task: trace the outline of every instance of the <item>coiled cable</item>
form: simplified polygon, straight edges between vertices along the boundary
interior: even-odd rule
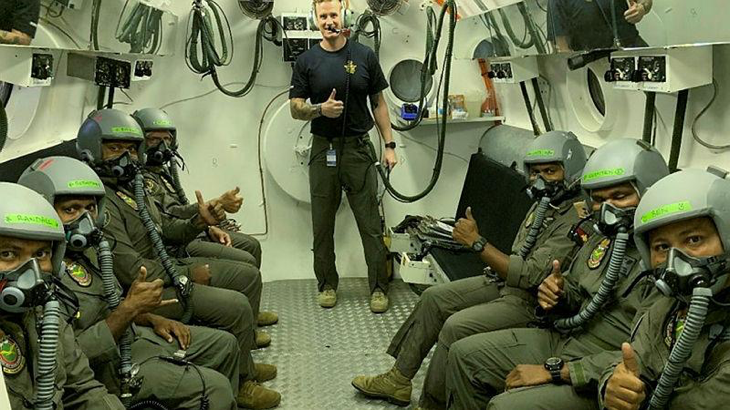
[[[691,355],[693,347],[704,325],[707,314],[710,301],[712,297],[712,292],[709,288],[703,287],[698,287],[693,289],[686,320],[682,331],[675,345],[672,349],[668,360],[663,370],[656,388],[653,393],[649,405],[649,410],[656,410],[665,408],[677,382],[682,372],[684,365]]]
[[[144,178],[142,172],[137,172],[134,179],[134,187],[135,201],[137,205],[139,214],[151,240],[152,240],[154,248],[166,272],[171,279],[176,289],[179,301],[183,305],[184,310],[181,322],[188,324],[192,318],[193,308],[192,295],[193,289],[193,285],[186,276],[178,272],[166,250],[162,239],[150,215],[145,202],[145,197]]]
[[[522,246],[518,252],[518,255],[523,259],[525,259],[535,245],[539,233],[544,221],[547,210],[550,206],[551,198],[547,196],[541,198],[535,211],[535,216],[533,222]]]
[[[172,178],[173,186],[179,201],[184,205],[190,204],[182,187],[179,176],[178,163],[177,158],[172,158],[170,162],[169,169],[170,174]]]
[[[53,399],[55,392],[55,383],[57,363],[56,362],[56,354],[58,347],[60,327],[60,304],[54,295],[44,305],[41,327],[40,344],[38,356],[38,369],[37,388],[35,404],[35,409],[40,410],[51,410],[54,408]]]
[[[611,255],[607,272],[602,281],[598,291],[593,297],[589,303],[574,316],[569,318],[559,319],[554,322],[555,329],[565,331],[580,327],[586,323],[598,313],[603,306],[607,303],[619,280],[627,247],[630,237],[625,228],[621,226],[614,242],[614,248]]]
[[[126,1],[117,25],[115,37],[119,42],[130,44],[130,53],[137,53],[154,54],[158,52],[161,45],[162,29],[162,11],[141,3],[137,3],[127,17],[122,25],[121,21],[129,1]]]
[[[98,245],[98,260],[101,272],[104,295],[109,305],[110,310],[114,310],[120,305],[121,301],[119,293],[117,290],[117,283],[113,268],[113,255],[109,243],[105,240],[101,240]],[[134,383],[132,375],[132,359],[131,346],[133,341],[133,337],[131,328],[127,328],[119,341],[121,388],[121,393],[120,398],[125,407],[129,408],[133,396],[131,384]]]

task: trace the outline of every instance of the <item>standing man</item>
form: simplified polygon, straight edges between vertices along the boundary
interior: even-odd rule
[[[550,0],[548,6],[548,40],[553,42],[558,52],[562,52],[614,48],[616,43],[623,47],[647,47],[648,45],[640,35],[636,26],[652,8],[653,0]]]
[[[290,95],[290,107],[293,118],[310,122],[313,139],[309,170],[313,229],[314,270],[318,281],[318,303],[325,308],[334,308],[339,277],[335,267],[334,236],[335,215],[340,203],[342,189],[346,193],[358,226],[365,253],[371,295],[370,308],[373,313],[384,313],[388,307],[388,279],[386,269],[386,249],[383,241],[378,210],[376,171],[368,147],[368,133],[375,123],[385,143],[384,164],[391,169],[398,163],[387,108],[382,92],[388,85],[374,52],[365,46],[348,40],[342,32],[350,12],[340,0],[313,0],[313,17],[324,39],[320,43],[298,57],[293,70]],[[367,108],[368,97],[371,103],[372,117]]]
[[[2,0],[0,3],[0,44],[26,45],[30,45],[32,40],[35,36],[40,10],[40,0]]]

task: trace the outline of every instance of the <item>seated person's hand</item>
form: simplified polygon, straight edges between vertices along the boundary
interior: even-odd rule
[[[146,277],[147,273],[146,268],[142,266],[137,277],[130,287],[126,297],[122,303],[126,304],[134,311],[136,315],[150,312],[160,307],[172,304],[177,303],[177,299],[162,300],[163,282],[160,278],[147,283]]]
[[[194,283],[204,285],[210,285],[211,275],[209,265],[205,264],[206,265],[199,265],[195,267],[191,270],[191,278]]]
[[[460,218],[456,223],[452,235],[453,239],[457,242],[467,247],[471,247],[474,242],[480,237],[477,224],[472,214],[470,206],[466,208],[466,218]]]
[[[546,311],[553,309],[558,303],[563,294],[564,280],[561,273],[560,262],[554,259],[552,266],[552,272],[541,284],[538,289],[538,302],[541,308]]]
[[[177,338],[181,350],[187,350],[190,344],[191,338],[190,328],[184,324],[180,322],[155,315],[149,315],[150,322],[153,326],[154,332],[159,336],[166,340],[168,343],[172,343]]]
[[[226,214],[222,203],[216,200],[205,202],[200,191],[195,191],[197,200],[199,217],[206,226],[214,226],[226,219]]]
[[[216,226],[210,226],[208,230],[208,236],[211,241],[221,244],[227,247],[231,247],[232,243],[230,235],[226,232]]]
[[[217,200],[222,206],[225,212],[232,213],[237,213],[240,209],[243,202],[243,198],[239,194],[241,188],[237,187],[235,189],[227,191],[218,198]]]
[[[629,343],[622,343],[622,350],[623,360],[614,370],[613,374],[607,384],[604,396],[604,406],[610,410],[638,410],[646,397],[644,382],[639,378],[640,372],[633,349]]]

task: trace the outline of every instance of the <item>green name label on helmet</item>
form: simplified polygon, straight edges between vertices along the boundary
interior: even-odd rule
[[[140,130],[132,127],[114,127],[111,129],[112,133],[119,134],[128,133],[141,136],[142,134]]]
[[[657,218],[665,215],[679,212],[683,212],[692,210],[692,207],[689,201],[684,201],[676,203],[669,204],[652,210],[642,215],[641,219],[642,223],[647,223]]]
[[[596,171],[590,173],[583,176],[583,182],[588,182],[597,179],[624,175],[625,171],[623,168],[615,168],[613,169],[608,169]]]
[[[547,149],[544,149],[540,150],[534,150],[527,153],[528,158],[529,157],[538,156],[552,156],[556,153],[555,152],[554,150]]]
[[[6,214],[4,219],[5,223],[10,224],[29,224],[40,225],[52,228],[58,228],[59,224],[57,220],[43,216],[38,215],[20,214]]]
[[[68,187],[73,189],[82,188],[91,188],[89,187],[98,188],[102,185],[98,182],[90,180],[76,180],[68,182]]]
[[[169,120],[155,120],[153,123],[154,125],[159,126],[171,126],[172,124],[173,123]]]

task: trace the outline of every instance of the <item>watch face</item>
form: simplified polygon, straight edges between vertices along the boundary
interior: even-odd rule
[[[562,359],[556,357],[552,357],[548,359],[545,361],[546,366],[553,367],[560,366],[561,362],[562,364]]]

